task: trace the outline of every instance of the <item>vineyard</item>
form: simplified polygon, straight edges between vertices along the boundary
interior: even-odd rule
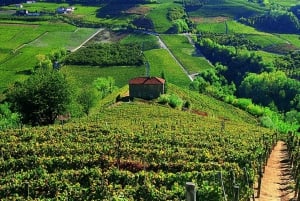
[[[278,136],[269,130],[241,121],[209,115],[203,116],[195,113],[196,108],[190,111],[183,111],[171,108],[152,102],[147,103],[137,101],[129,103],[118,103],[102,109],[94,116],[78,122],[71,122],[67,124],[46,127],[26,128],[10,130],[0,133],[0,158],[1,180],[0,197],[12,200],[32,199],[39,200],[63,200],[67,198],[72,200],[185,200],[185,182],[194,182],[197,187],[197,197],[203,200],[234,200],[237,195],[235,189],[239,189],[239,200],[245,200],[254,195],[254,184],[256,177],[266,160]]]

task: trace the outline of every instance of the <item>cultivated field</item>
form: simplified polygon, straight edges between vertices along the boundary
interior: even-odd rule
[[[48,54],[55,50],[63,48],[66,49],[72,49],[76,47],[97,31],[97,29],[89,28],[79,28],[63,23],[49,23],[44,22],[40,23],[36,23],[30,24],[26,23],[22,24],[3,23],[0,27],[0,39],[1,43],[0,56],[0,80],[1,92],[9,85],[16,81],[25,79],[27,74],[33,69],[37,61],[36,56],[40,54]]]
[[[191,45],[186,36],[182,35],[161,35],[161,37],[171,51],[180,62],[187,70],[189,74],[193,74],[212,67],[208,62],[196,49],[196,48]]]

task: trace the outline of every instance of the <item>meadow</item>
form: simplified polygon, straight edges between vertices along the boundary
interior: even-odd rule
[[[184,88],[188,88],[190,81],[186,74],[184,72],[181,68],[170,55],[166,50],[162,49],[156,49],[152,50],[146,51],[144,53],[150,65],[150,75],[153,76],[161,76],[161,75],[163,71],[168,82],[175,84]]]
[[[194,74],[212,67],[210,63],[205,59],[203,55],[199,54],[194,46],[191,45],[186,36],[182,35],[161,35],[161,39],[162,38],[164,42],[175,56],[190,74]]]
[[[261,7],[257,4],[252,3],[244,0],[211,0],[213,1],[208,1],[205,5],[198,9],[197,10],[189,11],[188,12],[190,17],[219,17],[217,16],[227,17],[232,19],[236,19],[242,17],[247,17],[256,14],[262,13],[262,12],[267,10],[267,8]]]
[[[1,92],[8,86],[12,84],[16,81],[24,80],[36,64],[37,61],[36,56],[40,54],[48,54],[55,50],[63,48],[66,49],[72,49],[76,47],[97,31],[97,29],[91,28],[77,28],[68,24],[51,22],[43,22],[41,23],[36,23],[30,24],[26,23],[22,24],[11,24],[5,23],[0,29],[0,40],[2,44],[0,56],[1,60],[0,61],[0,80]]]
[[[167,13],[169,8],[174,7],[174,3],[168,2],[170,3],[156,4],[150,4],[151,10],[149,14],[146,16],[148,17],[152,20],[155,28],[155,31],[159,33],[164,33],[168,31],[172,26],[172,25],[171,21],[167,18]]]

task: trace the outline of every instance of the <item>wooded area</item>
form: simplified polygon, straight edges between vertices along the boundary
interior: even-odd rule
[[[75,52],[69,55],[65,60],[66,64],[77,65],[81,65],[104,66],[139,66],[143,64],[142,50],[140,46],[135,44],[124,44],[117,43],[113,44],[96,44],[82,48]]]

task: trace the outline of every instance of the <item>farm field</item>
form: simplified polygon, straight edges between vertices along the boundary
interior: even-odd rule
[[[213,1],[208,1],[205,5],[198,9],[197,10],[189,11],[188,12],[190,17],[227,17],[233,19],[239,18],[243,16],[243,17],[247,17],[256,14],[262,13],[262,12],[267,10],[266,8],[262,7],[261,7],[257,4],[242,0],[227,0],[223,1],[217,0],[211,0]]]
[[[167,19],[167,12],[170,7],[175,7],[173,3],[169,2],[170,3],[148,5],[151,7],[151,11],[150,12],[147,16],[148,17],[153,21],[154,27],[156,32],[160,33],[164,33],[169,30],[168,29],[172,27],[172,23]]]
[[[267,109],[263,117],[259,111],[254,116],[232,105],[241,106],[252,100],[239,100],[231,94],[239,85],[221,88],[225,78],[217,76],[217,70],[225,71],[232,68],[241,70],[229,75],[249,75],[242,70],[254,68],[262,63],[271,63],[282,54],[271,50],[278,49],[285,51],[300,48],[299,34],[280,34],[266,33],[240,23],[236,19],[262,13],[269,10],[269,5],[264,6],[245,0],[211,0],[200,6],[191,6],[194,10],[183,9],[195,24],[190,24],[189,32],[200,38],[203,32],[210,32],[213,39],[214,33],[230,45],[220,58],[237,65],[231,67],[219,66],[215,68],[216,72],[208,72],[203,77],[210,76],[212,82],[216,80],[219,88],[201,92],[203,88],[212,84],[200,79],[193,92],[189,89],[191,81],[184,71],[166,49],[160,48],[157,33],[189,74],[197,73],[214,67],[195,49],[184,34],[166,34],[174,24],[168,18],[170,8],[182,7],[186,1],[161,0],[136,5],[130,1],[123,3],[110,1],[93,6],[87,6],[76,4],[39,2],[32,4],[24,4],[24,9],[52,12],[60,6],[75,6],[75,12],[69,15],[50,15],[33,22],[26,22],[25,15],[10,21],[7,16],[16,9],[15,5],[7,6],[0,17],[6,15],[0,23],[0,103],[3,99],[5,89],[16,82],[26,79],[38,61],[36,56],[51,53],[62,48],[71,52],[84,41],[98,31],[98,35],[85,46],[101,43],[139,44],[142,48],[137,47],[134,54],[119,56],[123,46],[113,49],[106,45],[104,49],[112,49],[111,54],[103,53],[98,57],[99,49],[75,57],[82,61],[85,55],[89,62],[92,55],[98,58],[104,55],[116,63],[115,53],[123,61],[132,55],[145,56],[144,64],[140,66],[103,66],[65,65],[60,69],[71,83],[77,86],[82,90],[92,88],[93,81],[100,77],[114,77],[117,89],[103,99],[87,100],[96,102],[87,115],[79,119],[72,111],[59,111],[69,113],[67,122],[56,120],[54,125],[30,127],[17,122],[15,129],[8,129],[0,124],[0,199],[15,200],[75,200],[132,201],[136,200],[151,201],[185,201],[185,182],[194,182],[197,189],[197,200],[212,201],[247,201],[256,194],[255,183],[259,181],[272,149],[278,140],[287,140],[286,135],[277,133],[281,125],[281,119]],[[167,93],[158,98],[149,101],[136,98],[128,100],[129,90],[128,82],[131,78],[146,75],[146,60],[150,64],[150,76],[165,76],[167,83]],[[143,33],[144,29],[134,30],[136,26],[130,23],[137,17],[152,19],[154,28],[153,35]],[[281,1],[277,0],[269,0],[275,5],[288,6],[299,2],[295,0]],[[233,103],[230,105],[211,97],[214,91],[220,92],[219,99]],[[253,53],[264,58],[262,62],[256,58],[247,57]],[[295,146],[293,152],[294,159],[298,157],[299,147]],[[82,95],[73,99],[90,99],[83,92]],[[293,146],[300,141],[289,139],[288,144]],[[252,104],[245,109],[259,110]],[[238,64],[240,58],[245,60],[242,66]],[[79,103],[69,107],[85,107]],[[291,181],[290,189],[298,189]],[[283,90],[280,96],[290,95]],[[213,49],[219,46],[211,42]],[[295,176],[300,169],[294,168]],[[216,51],[206,55],[217,55]],[[270,106],[277,108],[273,101]],[[225,57],[235,57],[232,61]],[[171,106],[175,101],[179,106]],[[234,192],[238,187],[239,195]],[[252,42],[261,46],[257,48]],[[274,130],[261,127],[268,126]]]
[[[76,47],[97,31],[97,29],[91,28],[77,28],[68,24],[58,23],[44,23],[24,24],[11,24],[5,23],[0,29],[0,40],[2,44],[0,56],[0,69],[1,73],[0,75],[1,79],[0,80],[1,92],[9,85],[17,81],[25,79],[27,75],[34,67],[37,61],[36,56],[40,54],[48,54],[55,50],[63,48],[64,49],[72,49]]]
[[[184,88],[188,88],[190,81],[186,74],[184,72],[181,68],[169,54],[166,50],[162,49],[153,49],[155,50],[144,51],[145,55],[150,65],[150,75],[153,76],[161,76],[161,75],[163,71],[168,82],[175,84]]]
[[[141,33],[136,32],[138,33],[131,33],[127,35],[127,36],[122,39],[121,39],[120,43],[127,44],[133,43],[138,44],[140,44],[143,50],[143,51],[147,50],[160,48],[159,45],[157,37],[153,35]]]
[[[61,69],[66,75],[75,81],[77,85],[83,88],[90,87],[91,87],[94,80],[95,80],[99,77],[106,77],[110,76],[114,78],[115,79],[115,83],[117,87],[123,87],[123,86],[128,84],[128,81],[132,78],[140,76],[145,76],[145,68],[144,66],[136,67],[131,66],[127,67],[126,66],[122,67],[107,67],[87,66],[65,66]]]
[[[232,119],[227,120],[225,130],[221,129],[221,121],[218,117],[224,112],[216,107],[215,111],[203,110],[208,113],[206,117],[188,112],[172,109],[168,107],[139,102],[121,103],[103,109],[95,116],[61,126],[60,125],[47,127],[27,128],[2,132],[0,136],[0,142],[2,154],[0,163],[1,171],[1,183],[0,196],[12,199],[23,199],[28,198],[41,200],[46,199],[95,199],[108,200],[112,198],[119,199],[136,200],[141,198],[152,200],[183,200],[185,196],[185,181],[193,181],[197,186],[197,197],[207,200],[223,200],[223,192],[219,182],[223,183],[226,194],[229,200],[234,196],[231,190],[233,180],[239,184],[241,201],[246,200],[252,192],[249,181],[253,181],[260,161],[256,160],[261,156],[263,160],[268,154],[267,150],[271,147],[275,139],[273,133],[256,125]],[[198,100],[202,95],[190,91],[194,99],[193,104],[202,106],[211,105],[209,96],[206,101]],[[169,90],[174,93],[179,90],[183,96],[184,91],[171,84]],[[230,110],[225,113],[237,117],[241,115]],[[217,176],[222,173],[222,181]]]
[[[204,57],[197,52],[196,48],[191,45],[188,40],[186,36],[182,35],[161,35],[161,37],[171,51],[180,62],[187,70],[189,74],[193,74],[212,67]]]

